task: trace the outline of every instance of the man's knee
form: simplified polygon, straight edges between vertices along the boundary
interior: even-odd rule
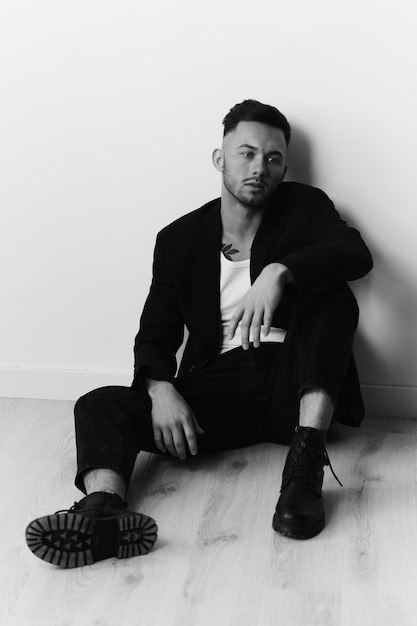
[[[327,324],[334,325],[340,330],[344,325],[354,331],[358,325],[359,315],[359,308],[355,297],[347,284],[332,290],[317,294],[306,300],[300,302],[295,310],[295,320],[298,326],[303,326],[305,322],[311,321],[314,322],[313,327],[318,322],[327,326]]]
[[[320,304],[329,310],[329,314],[340,316],[345,319],[351,321],[356,329],[359,316],[359,308],[355,297],[350,289],[347,285],[342,285],[342,286],[330,291],[323,295]]]
[[[81,396],[75,403],[74,412],[76,417],[83,414],[88,413],[96,407],[105,405],[110,403],[117,402],[125,397],[135,393],[130,387],[116,386],[105,386],[93,390]]]

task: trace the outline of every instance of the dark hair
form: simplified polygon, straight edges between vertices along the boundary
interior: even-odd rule
[[[285,116],[275,107],[261,103],[255,100],[248,99],[232,107],[223,120],[224,130],[223,136],[234,130],[241,121],[256,121],[282,130],[287,144],[289,144],[291,135],[291,127]]]

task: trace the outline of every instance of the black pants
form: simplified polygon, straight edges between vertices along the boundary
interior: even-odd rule
[[[300,393],[307,388],[319,387],[329,392],[336,406],[343,390],[345,375],[352,356],[352,343],[357,321],[357,307],[352,305],[353,295],[347,303],[345,291],[337,290],[307,302],[298,308],[284,344],[265,343],[255,349],[252,344],[248,351],[238,348],[217,357],[205,366],[175,380],[176,388],[189,404],[204,432],[198,439],[199,452],[210,452],[237,448],[264,442],[289,443],[298,421]],[[119,472],[128,486],[138,452],[142,450],[160,454],[154,443],[151,416],[151,401],[143,384],[133,387],[105,387],[93,391],[78,399],[75,408],[75,417],[78,469],[75,486],[84,491],[82,476],[85,471],[95,468],[109,468]]]

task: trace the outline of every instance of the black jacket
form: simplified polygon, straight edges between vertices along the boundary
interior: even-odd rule
[[[154,255],[152,284],[144,308],[135,342],[135,370],[133,386],[143,374],[155,379],[173,381],[177,371],[176,353],[183,340],[185,324],[189,335],[178,375],[195,367],[201,367],[218,353],[220,324],[220,255],[222,232],[219,198],[173,222],[158,233]],[[252,245],[250,271],[252,284],[267,263],[279,262],[289,267],[296,284],[286,286],[282,300],[275,313],[272,326],[289,329],[295,303],[364,276],[372,267],[372,258],[358,231],[350,227],[341,219],[332,202],[321,190],[297,183],[282,183],[262,221]]]
[[[196,210],[181,217],[158,233],[154,256],[152,285],[144,307],[134,348],[135,356],[134,387],[145,375],[156,380],[173,380],[177,370],[176,353],[183,341],[185,325],[189,333],[178,375],[203,366],[218,353],[220,336],[220,254],[222,231],[220,212],[220,199],[216,199]],[[250,270],[252,284],[268,263],[279,262],[287,266],[294,277],[295,284],[286,285],[282,299],[274,315],[272,326],[289,329],[287,341],[291,341],[291,323],[296,305],[307,301],[315,295],[338,288],[343,288],[348,296],[346,300],[354,316],[358,314],[356,300],[346,283],[364,276],[372,267],[372,257],[358,231],[348,226],[340,217],[329,198],[321,190],[298,183],[283,183],[279,187],[269,209],[265,214],[252,245]],[[363,405],[353,355],[347,371],[345,385],[335,419],[346,424],[359,425],[363,417]]]

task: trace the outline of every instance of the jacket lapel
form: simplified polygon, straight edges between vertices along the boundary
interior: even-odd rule
[[[200,235],[196,244],[198,248],[197,254],[198,266],[196,274],[200,281],[199,289],[201,306],[199,308],[203,317],[207,331],[206,341],[207,347],[216,349],[218,344],[220,313],[220,256],[222,229],[220,210],[220,199],[216,199],[208,206],[207,211],[202,217]]]
[[[283,226],[282,211],[279,209],[282,201],[282,188],[280,185],[271,205],[265,214],[252,244],[250,271],[252,284],[253,283],[267,263],[268,254],[271,248],[277,241]]]

